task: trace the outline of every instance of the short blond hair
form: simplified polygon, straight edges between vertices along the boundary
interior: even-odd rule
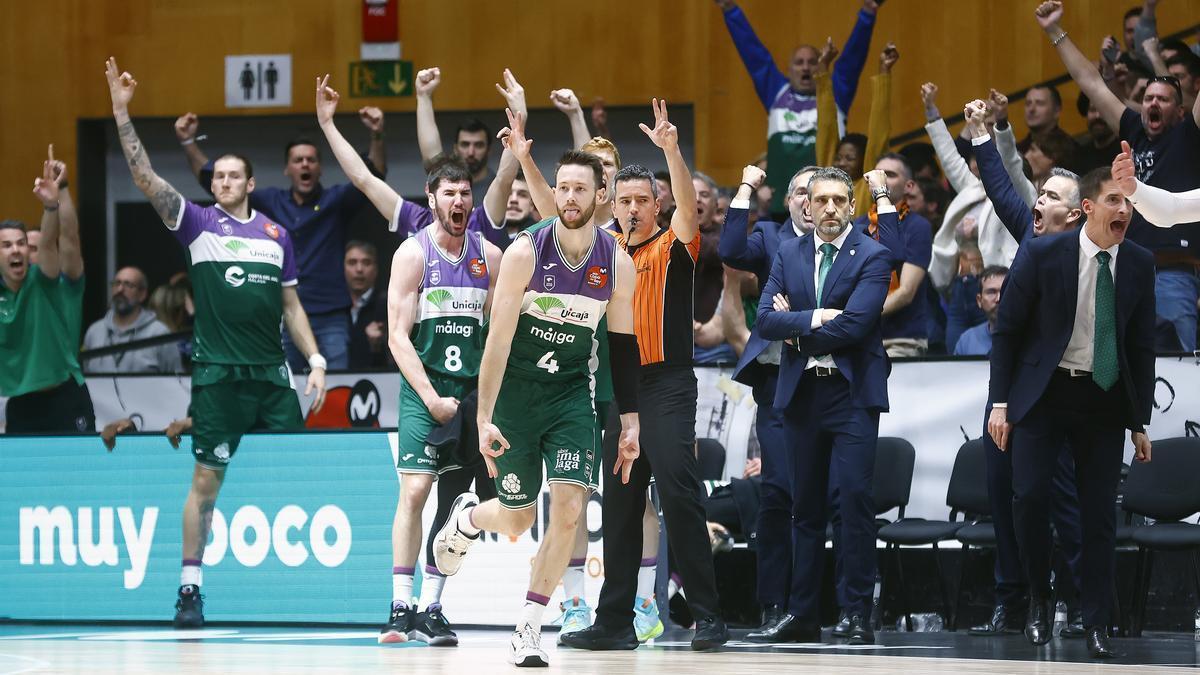
[[[592,138],[582,145],[580,149],[581,151],[595,154],[597,151],[604,150],[610,151],[613,155],[618,170],[622,168],[622,165],[619,152],[616,147],[611,141],[603,137],[597,136]]]

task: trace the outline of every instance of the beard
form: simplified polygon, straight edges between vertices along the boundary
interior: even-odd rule
[[[576,221],[569,221],[564,215],[564,210],[561,208],[558,209],[558,214],[559,221],[563,223],[567,228],[573,230],[578,229],[590,222],[596,209],[595,202],[585,207],[577,207],[581,213]]]
[[[112,309],[115,314],[123,317],[132,314],[138,308],[137,304],[121,295],[116,295],[112,297],[111,304]]]
[[[842,220],[832,221],[824,219],[816,224],[815,228],[818,233],[827,237],[834,238],[841,235],[849,226],[850,220]]]
[[[460,237],[464,235],[467,228],[470,209],[465,209],[461,212],[453,212],[453,214],[458,216],[457,220],[452,216],[452,212],[450,208],[443,209],[437,206],[437,213],[438,221],[442,229],[450,235],[454,237]]]

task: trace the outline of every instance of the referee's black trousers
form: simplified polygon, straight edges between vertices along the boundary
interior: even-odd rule
[[[697,399],[697,381],[691,366],[659,366],[641,368],[639,405],[641,455],[634,465],[628,485],[612,474],[616,456],[616,443],[605,443],[604,461],[603,528],[605,580],[597,609],[597,623],[610,628],[629,626],[632,621],[642,543],[642,519],[645,507],[647,487],[653,472],[657,486],[674,569],[681,575],[691,612],[697,620],[718,616],[719,608],[710,541],[706,524],[695,452],[695,426]]]

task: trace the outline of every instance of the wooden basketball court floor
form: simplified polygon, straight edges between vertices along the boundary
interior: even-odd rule
[[[476,675],[517,672],[507,661],[508,631],[459,629],[461,644],[456,648],[436,648],[414,643],[384,647],[376,644],[376,630],[368,627],[308,628],[228,626],[177,632],[166,626],[39,625],[0,623],[0,675],[23,673],[275,673],[408,672]],[[1055,640],[1043,649],[1032,648],[1020,634],[986,639],[958,633],[879,633],[877,645],[852,648],[837,643],[763,646],[737,641],[746,631],[734,631],[735,640],[718,652],[696,653],[688,649],[688,631],[672,631],[632,652],[589,652],[554,648],[555,632],[544,632],[551,671],[576,674],[645,673],[736,673],[743,675],[797,671],[840,674],[898,673],[908,675],[927,673],[983,674],[988,673],[1059,673],[1175,672],[1200,665],[1200,645],[1189,635],[1162,635],[1113,641],[1123,657],[1103,664],[1089,659],[1082,640]]]

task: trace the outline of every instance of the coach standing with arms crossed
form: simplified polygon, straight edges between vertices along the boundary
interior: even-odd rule
[[[1088,650],[1093,658],[1115,657],[1108,640],[1114,576],[1115,502],[1122,460],[1124,428],[1129,428],[1137,461],[1150,461],[1152,445],[1145,433],[1153,404],[1155,300],[1154,257],[1146,248],[1124,240],[1133,210],[1106,167],[1089,172],[1080,182],[1081,205],[1087,220],[1083,228],[1031,240],[1020,248],[1006,280],[993,337],[990,396],[994,402],[987,429],[1000,449],[1012,451],[1015,528],[1031,594],[1025,632],[1032,645],[1043,645],[1051,639],[1049,489],[1060,449],[1066,441],[1074,454],[1082,526],[1081,597]]]
[[[793,498],[794,550],[788,611],[776,625],[753,635],[763,642],[820,642],[818,602],[824,555],[830,466],[835,463],[843,546],[844,610],[850,618],[848,637],[852,644],[874,643],[868,618],[876,566],[874,512],[871,488],[879,415],[888,408],[886,381],[890,367],[882,345],[880,319],[889,284],[892,258],[886,246],[850,226],[855,206],[851,178],[838,168],[821,168],[809,179],[808,198],[815,231],[781,245],[760,303],[757,324],[763,339],[787,341],[781,357],[775,406],[784,411],[785,436],[793,458]],[[891,242],[897,216],[883,185],[871,191],[879,204],[881,239]]]

